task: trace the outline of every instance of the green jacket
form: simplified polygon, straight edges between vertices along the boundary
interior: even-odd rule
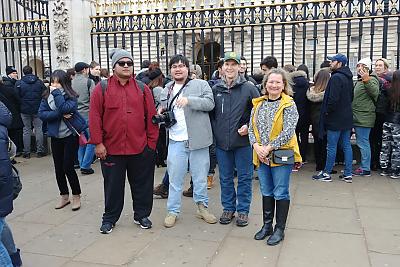
[[[376,117],[376,109],[375,104],[377,100],[379,93],[379,81],[377,76],[375,72],[372,72],[368,80],[361,81],[357,81],[357,82],[354,88],[354,96],[352,104],[353,116],[353,122],[354,126],[365,127],[373,128]]]

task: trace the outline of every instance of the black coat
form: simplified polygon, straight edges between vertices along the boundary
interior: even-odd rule
[[[326,130],[338,131],[347,130],[351,130],[353,126],[352,99],[353,101],[353,75],[348,66],[344,66],[332,72],[332,75],[328,83],[326,88],[322,106],[321,105],[320,124],[320,135],[325,134]]]
[[[296,71],[290,74],[292,82],[292,86],[294,94],[293,98],[297,108],[299,116],[299,121],[298,119],[297,127],[302,127],[300,128],[307,127],[310,123],[310,102],[307,98],[307,91],[309,88],[309,82],[306,77],[306,73],[302,71]]]
[[[248,136],[242,136],[238,134],[238,129],[242,127],[245,124],[249,124],[252,107],[252,99],[260,96],[257,89],[251,82],[246,81],[244,77],[240,77],[240,81],[231,88],[227,88],[224,82],[219,83],[212,88],[214,97],[215,107],[211,114],[211,121],[213,129],[213,133],[215,138],[217,147],[224,150],[229,150],[240,147],[250,146]]]
[[[37,114],[43,94],[46,89],[44,84],[37,76],[32,74],[25,75],[21,80],[16,82],[16,89],[21,101],[21,113],[30,115]]]
[[[7,128],[11,123],[12,118],[11,114],[5,105],[0,101],[0,217],[4,217],[11,213],[13,209],[13,188],[12,167],[10,159],[8,153],[8,133]]]
[[[12,116],[12,122],[8,129],[19,129],[23,128],[23,123],[20,114],[20,106],[21,104],[20,99],[16,90],[15,91],[15,86],[16,80],[12,79],[8,77],[3,77],[3,84],[0,88],[0,101],[3,102],[10,112],[11,112]]]

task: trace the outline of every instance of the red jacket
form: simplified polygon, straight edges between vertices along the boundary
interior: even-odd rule
[[[107,154],[114,155],[133,155],[142,153],[146,145],[155,151],[159,131],[158,124],[154,125],[151,121],[152,116],[156,114],[153,97],[150,90],[146,85],[143,93],[132,77],[123,87],[115,76],[109,78],[107,88],[103,96],[102,88],[99,82],[91,95],[89,117],[90,143],[95,144],[103,143],[107,150]]]

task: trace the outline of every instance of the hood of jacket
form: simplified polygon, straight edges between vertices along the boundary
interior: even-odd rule
[[[21,80],[26,83],[30,84],[34,84],[39,78],[36,75],[32,74],[28,74],[24,76],[23,76]]]
[[[340,73],[346,76],[347,77],[352,79],[353,78],[353,74],[349,68],[348,66],[342,66],[341,68],[337,69],[336,70],[332,72],[332,76],[333,75],[337,73]]]
[[[2,78],[4,85],[8,86],[12,85],[10,86],[14,86],[17,80],[14,79],[7,76],[3,76]]]
[[[319,92],[318,93],[314,91],[314,86],[313,86],[308,90],[307,91],[307,98],[312,102],[317,103],[322,102],[324,97],[325,91]]]

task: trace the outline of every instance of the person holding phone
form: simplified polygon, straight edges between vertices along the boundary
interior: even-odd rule
[[[353,176],[371,176],[371,171],[370,167],[371,159],[371,150],[369,138],[371,130],[374,126],[376,117],[375,106],[379,92],[379,80],[377,74],[371,70],[372,68],[372,62],[370,58],[362,58],[357,64],[357,72],[358,80],[354,89],[354,96],[352,104],[353,116],[353,123],[356,135],[356,141],[361,153],[361,163],[359,168],[353,171]]]
[[[81,206],[80,198],[81,190],[79,180],[74,168],[74,161],[78,146],[78,139],[73,130],[68,127],[66,120],[73,119],[73,115],[77,110],[77,102],[78,94],[71,88],[71,80],[65,71],[61,70],[55,70],[51,76],[50,94],[42,100],[39,109],[39,116],[43,121],[48,123],[48,134],[51,138],[51,146],[56,176],[57,183],[61,196],[60,201],[56,204],[55,209],[60,209],[70,204],[69,191],[67,183],[67,178],[73,194],[72,201],[72,210],[78,210]],[[72,125],[76,124],[71,122]]]

